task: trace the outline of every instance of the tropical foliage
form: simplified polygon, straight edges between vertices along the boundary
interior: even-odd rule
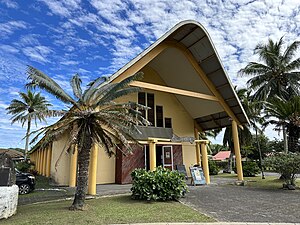
[[[282,154],[277,154],[273,156],[268,158],[266,162],[268,166],[273,167],[271,168],[282,175],[282,177],[287,185],[291,185],[295,186],[295,183],[297,176],[300,172],[300,154],[290,153],[280,153]]]
[[[12,100],[10,105],[6,109],[9,114],[13,115],[11,118],[11,123],[19,122],[22,124],[22,128],[27,122],[27,129],[25,137],[25,162],[27,158],[28,149],[29,145],[29,139],[32,120],[37,126],[37,121],[42,121],[46,122],[45,117],[52,115],[51,111],[47,108],[52,105],[39,93],[35,93],[30,90],[27,90],[27,93],[21,92],[19,94],[21,100],[15,99]]]
[[[36,136],[45,135],[38,143],[38,147],[45,147],[53,141],[59,139],[63,134],[68,133],[70,134],[65,147],[63,151],[70,151],[74,145],[78,145],[78,167],[77,186],[74,200],[70,209],[80,210],[84,209],[87,186],[90,157],[91,148],[95,145],[101,146],[106,152],[110,156],[116,153],[117,149],[124,153],[132,151],[132,145],[137,143],[133,137],[134,132],[139,132],[137,125],[145,125],[149,122],[144,119],[138,109],[146,110],[146,107],[133,102],[117,103],[115,100],[123,96],[139,91],[139,88],[131,87],[130,83],[142,77],[140,73],[129,77],[118,83],[109,82],[107,79],[99,78],[89,84],[84,92],[81,87],[82,82],[78,74],[74,75],[71,80],[71,85],[74,97],[70,95],[52,79],[40,71],[34,68],[29,66],[27,73],[30,80],[29,86],[35,86],[45,90],[50,93],[63,102],[71,106],[70,110],[64,111],[59,111],[65,114],[59,121],[42,129]],[[122,151],[126,148],[126,152]]]
[[[210,160],[208,161],[209,165],[209,174],[212,175],[217,175],[219,173],[220,169],[217,164],[216,161]]]
[[[184,174],[177,171],[172,171],[162,167],[158,166],[155,171],[147,171],[144,169],[135,169],[131,174],[133,182],[131,190],[133,199],[152,200],[157,201],[155,200],[160,200],[164,201],[169,200],[177,200],[184,195],[187,191],[187,187]]]
[[[300,42],[296,41],[284,48],[283,36],[277,43],[270,39],[266,44],[258,44],[254,50],[254,54],[258,55],[261,62],[251,62],[244,68],[238,72],[243,76],[252,76],[247,83],[249,89],[253,92],[249,98],[251,103],[259,106],[254,108],[258,117],[262,117],[266,113],[269,120],[266,124],[275,123],[278,129],[282,130],[284,139],[284,148],[287,153],[289,147],[293,151],[297,149],[296,145],[299,139],[299,125],[295,125],[297,120],[297,114],[285,111],[295,107],[297,100],[293,97],[299,96],[300,86],[300,58],[295,57],[299,48]],[[255,124],[256,122],[264,123],[266,121],[260,121],[254,119]],[[287,134],[289,137],[289,144],[287,144]],[[252,114],[250,109],[250,122],[251,120]],[[287,122],[293,116],[292,122]],[[290,105],[294,103],[294,107]],[[257,133],[257,130],[255,126],[254,127]]]
[[[243,175],[246,177],[252,177],[256,176],[259,172],[260,170],[256,163],[257,162],[251,161],[246,161],[242,163]]]
[[[293,96],[289,101],[279,98],[273,98],[270,102],[266,103],[266,107],[265,109],[267,117],[271,119],[267,122],[269,123],[274,124],[278,127],[283,127],[287,129],[288,137],[288,147],[289,151],[294,152],[300,152],[300,146],[298,141],[300,137],[300,96]],[[274,116],[277,120],[272,119]]]
[[[240,70],[240,75],[252,76],[247,83],[250,89],[254,90],[253,99],[258,100],[267,100],[275,96],[278,96],[287,99],[291,96],[299,95],[300,72],[296,70],[300,69],[300,58],[295,58],[300,43],[299,41],[295,41],[284,50],[283,48],[284,46],[283,37],[277,42],[272,41],[274,40],[269,39],[267,44],[258,44],[255,49],[253,53],[258,55],[261,62],[251,62],[244,68]]]

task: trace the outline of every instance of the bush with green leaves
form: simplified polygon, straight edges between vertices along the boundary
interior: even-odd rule
[[[246,161],[242,162],[243,173],[244,177],[253,177],[257,175],[260,171],[260,170],[256,162],[250,161]],[[234,172],[237,173],[237,170],[235,166],[234,168]]]
[[[253,177],[257,175],[258,173],[259,175],[260,170],[256,162],[250,161],[246,161],[244,162],[243,163],[243,175],[246,177]]]
[[[297,176],[300,172],[300,154],[298,153],[281,153],[273,156],[269,157],[265,160],[265,164],[273,169],[275,172],[280,173],[286,184],[287,185],[291,185],[295,186],[297,184],[295,184]]]
[[[29,172],[29,171],[33,165],[32,163],[29,163],[25,161],[21,161],[17,163],[16,164],[15,166],[19,171],[24,172]]]
[[[185,176],[177,171],[171,171],[168,169],[164,168],[158,166],[155,171],[147,171],[144,169],[135,169],[131,174],[133,182],[131,190],[133,199],[148,200],[148,201],[155,200],[153,201],[160,200],[164,201],[171,200],[177,200],[184,195],[187,191],[187,186],[185,180]]]
[[[228,168],[228,161],[215,161],[216,164],[220,170],[223,170]]]
[[[217,175],[219,173],[220,169],[215,161],[211,160],[209,160],[209,174],[212,175]]]

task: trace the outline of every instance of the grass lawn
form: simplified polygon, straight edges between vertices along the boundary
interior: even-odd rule
[[[51,180],[47,177],[39,175],[35,176],[36,178],[36,184],[35,188],[38,189],[43,189],[54,188],[49,184],[49,180]]]
[[[89,206],[87,211],[69,211],[68,208],[71,204],[71,202],[67,201],[48,203],[43,203],[21,206],[18,207],[17,214],[6,220],[1,220],[1,224],[5,225],[6,224],[55,224],[106,224],[129,223],[179,222],[214,222],[215,220],[200,213],[178,202],[150,202],[133,200],[128,196],[117,196],[90,200],[86,200]]]
[[[34,191],[24,195],[19,195],[19,198],[31,198],[35,197],[52,196],[70,196],[74,195],[74,193],[69,191],[63,190],[65,189],[55,187],[50,185],[49,182],[49,178],[39,175],[36,176],[36,182],[35,189]],[[54,190],[56,189],[61,189],[59,190]],[[48,190],[48,189],[52,189],[53,190]],[[44,189],[46,190],[43,190]]]
[[[250,187],[254,187],[268,189],[277,189],[282,188],[282,184],[285,182],[282,180],[278,179],[278,177],[274,176],[266,176],[265,179],[262,179],[261,176],[257,176],[255,177],[244,177],[244,179],[246,182],[247,180],[246,185]],[[237,179],[237,175],[236,174],[232,174],[222,173],[224,174],[219,174],[214,176],[214,177],[227,178]],[[298,179],[297,178],[296,183],[296,184],[299,189],[300,185],[300,180]]]

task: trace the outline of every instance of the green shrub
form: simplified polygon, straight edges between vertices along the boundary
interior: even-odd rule
[[[253,177],[259,173],[260,171],[260,170],[256,162],[250,161],[245,161],[247,162],[243,162],[243,175],[246,177]]]
[[[242,162],[243,172],[244,177],[253,177],[259,173],[260,171],[260,170],[256,162],[250,161],[244,161],[246,162]],[[234,172],[237,173],[237,170],[235,166],[234,168]]]
[[[24,161],[20,161],[22,162],[18,162],[16,165],[16,167],[19,171],[24,172],[28,172],[30,168],[31,168],[33,164],[31,163],[26,162]]]
[[[218,174],[220,170],[219,167],[218,167],[216,162],[212,160],[209,160],[209,174],[212,175],[216,175]]]
[[[228,161],[215,161],[216,165],[218,166],[220,170],[223,170],[228,168]]]
[[[164,200],[162,201],[171,200],[176,200],[183,196],[187,191],[187,186],[185,182],[185,176],[177,171],[171,171],[167,169],[161,167],[157,167],[155,171],[147,171],[144,169],[135,169],[131,174],[133,182],[131,190],[133,199],[152,200]]]
[[[300,154],[292,153],[282,153],[270,157],[265,160],[265,164],[273,169],[275,172],[280,173],[286,184],[287,185],[291,185],[295,186],[296,176],[300,171]]]

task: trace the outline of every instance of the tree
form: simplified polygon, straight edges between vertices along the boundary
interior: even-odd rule
[[[275,171],[281,174],[281,176],[285,181],[287,187],[289,187],[289,185],[296,186],[296,177],[299,172],[300,174],[300,154],[290,153],[281,153],[268,158],[267,161],[268,166],[272,167]],[[293,186],[292,189],[294,189]]]
[[[275,117],[277,120],[270,119],[268,122],[274,124],[287,130],[288,136],[288,150],[294,152],[300,152],[299,138],[300,138],[300,96],[293,96],[289,101],[279,98],[275,98],[266,104],[265,110],[268,118]]]
[[[252,76],[252,78],[248,80],[247,84],[250,89],[255,91],[252,97],[255,101],[269,101],[276,96],[287,100],[293,96],[299,95],[300,79],[300,72],[298,71],[300,67],[300,58],[295,58],[295,56],[299,47],[300,43],[299,41],[295,41],[284,50],[283,47],[284,44],[282,36],[278,42],[274,42],[273,40],[269,39],[267,44],[258,44],[254,50],[254,54],[257,54],[262,62],[263,63],[251,62],[244,68],[239,71],[240,75]],[[283,143],[287,143],[286,129],[282,128],[284,141]],[[285,144],[285,151],[287,151],[287,145]]]
[[[45,121],[45,117],[49,115],[48,106],[52,105],[39,93],[34,93],[27,89],[27,93],[21,92],[19,94],[21,100],[13,99],[10,104],[6,109],[8,112],[8,114],[12,114],[11,121],[12,124],[16,122],[21,122],[22,128],[27,121],[27,129],[25,139],[25,149],[24,156],[26,162],[27,156],[29,144],[29,139],[31,127],[31,123],[33,120],[37,126],[37,120],[41,121]]]
[[[252,140],[249,144],[249,145],[242,146],[241,151],[242,154],[248,156],[246,157],[252,160],[259,160],[260,162],[260,156],[262,159],[266,157],[267,154],[272,153],[272,149],[270,146],[270,142],[267,137],[263,134],[258,134],[257,137],[254,133]],[[258,143],[259,141],[260,151],[258,151],[257,141]]]
[[[138,143],[132,136],[133,132],[139,132],[137,125],[145,125],[150,123],[142,117],[140,110],[145,110],[148,108],[135,102],[117,103],[116,100],[121,97],[141,90],[135,87],[131,87],[130,83],[143,77],[141,73],[131,76],[118,83],[112,83],[101,77],[90,83],[83,93],[81,86],[81,80],[77,74],[72,77],[71,82],[74,97],[72,97],[52,79],[40,71],[34,68],[29,66],[27,71],[30,81],[29,86],[35,85],[47,91],[63,102],[72,106],[59,121],[41,130],[37,136],[44,134],[44,136],[39,143],[39,147],[43,147],[58,139],[63,134],[67,132],[70,134],[65,149],[71,149],[73,145],[78,145],[78,169],[77,184],[75,196],[73,203],[70,208],[72,210],[83,210],[85,205],[85,197],[87,188],[89,163],[91,149],[94,144],[102,147],[109,156],[114,155],[117,149],[125,153],[132,151],[132,143]],[[126,149],[125,152],[121,149]]]
[[[267,44],[258,44],[254,50],[254,54],[257,54],[262,63],[255,62],[251,62],[244,68],[239,71],[240,75],[252,76],[252,78],[248,80],[247,84],[249,88],[255,91],[252,97],[256,100],[268,100],[275,96],[278,96],[289,100],[290,96],[299,95],[300,79],[300,72],[296,70],[300,69],[300,58],[293,59],[295,56],[300,43],[299,41],[295,41],[284,50],[283,49],[284,41],[283,43],[283,36],[277,43],[270,39]]]

